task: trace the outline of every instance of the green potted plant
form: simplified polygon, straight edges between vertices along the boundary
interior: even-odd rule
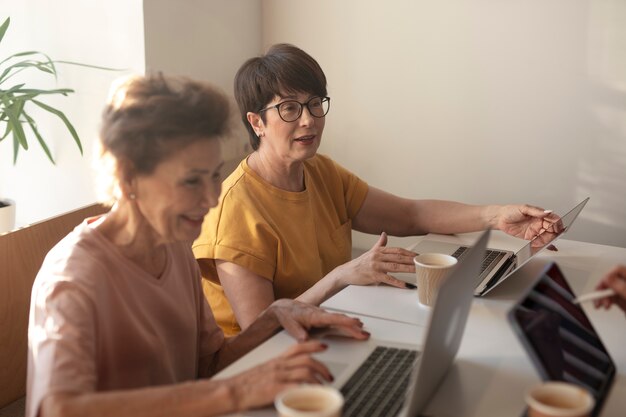
[[[41,89],[31,88],[24,83],[16,82],[13,77],[25,71],[31,72],[35,71],[44,73],[56,78],[57,73],[56,64],[68,64],[110,70],[106,68],[66,61],[54,61],[46,54],[36,51],[27,51],[13,54],[4,59],[0,59],[0,142],[11,137],[13,142],[13,163],[16,163],[20,149],[29,150],[29,135],[35,138],[52,164],[56,164],[46,142],[38,129],[36,121],[30,113],[31,108],[40,108],[53,115],[64,124],[82,155],[83,150],[81,141],[73,125],[63,112],[45,103],[45,96],[60,95],[66,96],[75,91],[68,88]],[[0,198],[0,233],[13,229],[15,218],[15,203],[10,200]],[[10,18],[7,18],[0,27],[0,44],[10,24]]]

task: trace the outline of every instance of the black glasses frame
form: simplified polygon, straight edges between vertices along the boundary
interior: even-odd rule
[[[298,120],[301,116],[303,111],[303,107],[306,106],[309,113],[312,117],[319,118],[324,118],[328,113],[330,109],[330,97],[317,97],[313,97],[306,102],[302,103],[296,100],[286,100],[275,105],[262,109],[258,111],[259,114],[266,111],[273,109],[277,110],[280,118],[284,121],[288,123],[294,122]],[[281,113],[280,107],[286,103],[294,103],[299,105],[299,110],[297,116],[292,120],[286,120]],[[311,112],[309,105],[312,101],[317,99],[321,99],[321,103],[322,105],[327,102],[328,106],[326,110],[323,115],[317,116]]]

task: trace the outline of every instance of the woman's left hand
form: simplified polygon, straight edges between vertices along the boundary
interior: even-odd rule
[[[299,341],[304,341],[308,339],[310,331],[316,329],[331,329],[334,333],[360,340],[364,340],[369,338],[370,334],[363,330],[363,324],[359,319],[349,317],[343,314],[331,313],[312,305],[289,299],[280,299],[271,304],[270,309],[281,326],[293,337]]]
[[[533,240],[538,236],[547,233],[542,239],[549,237],[548,241],[551,241],[563,231],[563,225],[560,217],[550,210],[545,210],[541,208],[528,205],[507,205],[501,207],[500,211],[495,223],[495,228],[501,230],[510,235],[528,240]]]

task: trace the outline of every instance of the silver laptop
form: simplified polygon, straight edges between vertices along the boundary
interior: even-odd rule
[[[459,348],[472,301],[475,279],[479,272],[490,232],[486,231],[460,261],[451,274],[441,286],[428,323],[422,350],[418,352],[413,345],[401,345],[378,340],[370,341],[368,351],[361,351],[358,344],[332,339],[324,340],[329,346],[328,352],[335,351],[333,358],[335,362],[339,355],[345,363],[329,363],[320,357],[337,377],[333,385],[342,391],[345,401],[342,417],[366,416],[371,417],[415,416],[422,412],[439,386],[451,365]],[[338,365],[342,372],[337,372]]]
[[[516,252],[490,248],[486,250],[479,277],[474,292],[475,296],[483,296],[492,290],[533,257],[571,229],[574,222],[590,198],[586,198],[561,218],[563,226],[562,232],[543,241],[536,238]],[[418,253],[443,253],[450,254],[460,259],[464,257],[468,247],[448,242],[437,241],[434,237],[426,236],[413,250]]]

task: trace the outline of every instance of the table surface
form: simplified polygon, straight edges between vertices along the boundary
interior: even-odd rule
[[[424,413],[429,416],[520,416],[524,408],[523,393],[529,387],[541,380],[506,319],[506,313],[548,262],[555,261],[560,266],[576,295],[593,290],[598,280],[617,263],[626,263],[626,249],[567,240],[558,240],[558,252],[542,252],[485,297],[474,299],[461,345],[454,364]],[[361,318],[374,338],[416,345],[415,334],[422,340],[425,333],[429,311],[417,303],[415,291],[380,286],[364,287],[350,286],[322,304],[324,308],[347,313]],[[595,309],[588,302],[584,308],[616,364],[617,373],[613,387],[600,416],[624,417],[626,408],[626,315],[615,307],[608,311]],[[233,375],[273,357],[295,342],[285,332],[281,332],[236,362],[215,377],[222,378]],[[514,249],[524,244],[501,233],[494,233],[489,246],[508,249]],[[471,244],[477,234],[465,234],[447,238]],[[237,415],[276,415],[272,408],[261,412],[243,413]],[[346,341],[346,348],[360,349],[357,341]]]

